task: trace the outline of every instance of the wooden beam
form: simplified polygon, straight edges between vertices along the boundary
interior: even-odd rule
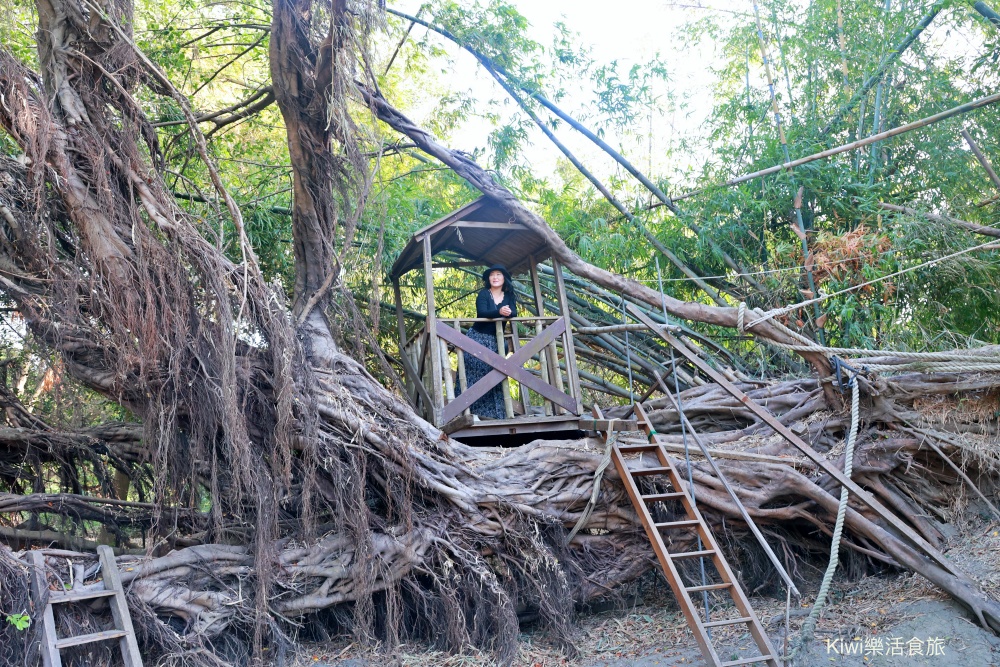
[[[530,275],[535,299],[536,314],[540,317],[544,317],[544,299],[539,280],[536,260],[533,253],[529,258]],[[539,357],[542,381],[555,386],[553,380],[558,371],[555,360],[550,352],[546,350],[539,350]],[[554,407],[551,403],[543,400],[543,409],[546,415],[552,414]],[[536,335],[540,335],[542,328],[540,319],[536,324]]]
[[[117,594],[109,600],[115,627],[125,632],[119,641],[125,667],[142,667],[143,664],[129,610],[126,601],[125,592],[114,556],[113,550],[108,545],[102,545],[97,548],[106,590],[114,590]]]
[[[595,418],[581,418],[579,421],[579,426],[581,430],[590,431],[602,431],[606,432],[612,430],[622,432],[633,432],[638,431],[638,425],[635,420],[621,419],[607,419],[593,417]]]
[[[413,372],[412,366],[409,362],[405,348],[408,340],[404,317],[404,310],[402,302],[400,285],[398,277],[394,277],[391,281],[393,286],[395,314],[396,312],[399,347],[399,356],[404,368],[404,378],[406,382],[407,395],[415,409],[416,407],[416,390],[414,384],[415,378]]]
[[[490,229],[514,231],[531,231],[526,227],[518,223],[486,222],[482,221],[461,220],[452,224],[451,227],[456,227],[478,229]]]
[[[660,328],[655,327],[655,323],[639,309],[631,304],[627,304],[628,310],[697,368],[713,380],[732,396],[742,403],[772,429],[809,458],[838,482],[873,510],[890,525],[897,530],[948,572],[956,576],[963,576],[947,558],[883,505],[871,494],[848,477],[834,464],[814,449],[782,423],[766,408],[758,404],[715,369],[710,366],[684,343]]]
[[[578,417],[568,415],[561,417],[523,416],[508,420],[486,420],[477,422],[469,426],[462,426],[458,420],[452,423],[456,424],[450,435],[457,438],[468,438],[480,436],[526,434],[535,434],[545,432],[572,431],[579,432]]]
[[[39,611],[41,612],[42,626],[40,651],[42,655],[43,667],[62,667],[61,658],[55,643],[57,637],[52,607],[48,604],[50,594],[48,586],[44,556],[37,550],[29,550],[27,554],[29,566],[31,573],[30,582],[33,602],[35,606],[37,620]]]
[[[564,351],[566,361],[567,381],[569,385],[569,392],[576,400],[575,414],[580,415],[583,411],[579,380],[577,373],[573,336],[570,326],[570,313],[561,264],[553,257],[553,266],[558,296],[560,311],[565,320]]]
[[[433,263],[431,268],[461,268],[471,266],[480,266],[483,264],[481,261],[471,260],[465,261],[445,262]]]
[[[431,395],[433,400],[430,406],[431,421],[436,427],[441,425],[440,412],[443,407],[442,393],[442,372],[439,354],[437,353],[438,341],[433,280],[432,251],[430,234],[423,236],[423,259],[425,278],[425,284],[428,312],[427,310],[426,326],[429,337],[427,344],[429,351],[431,378]]]

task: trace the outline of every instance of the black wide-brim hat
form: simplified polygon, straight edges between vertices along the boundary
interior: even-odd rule
[[[503,274],[505,282],[505,286],[509,286],[513,289],[513,284],[511,276],[507,269],[503,265],[495,264],[485,270],[482,275],[483,281],[489,288],[489,275],[494,271],[499,271]]]

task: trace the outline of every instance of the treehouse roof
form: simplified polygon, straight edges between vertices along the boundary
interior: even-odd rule
[[[483,196],[443,217],[434,223],[415,232],[391,268],[390,277],[396,279],[410,271],[423,266],[423,245],[425,237],[430,236],[431,256],[446,252],[452,253],[484,265],[503,264],[513,276],[529,268],[529,256],[537,263],[547,259],[551,254],[547,243],[539,234],[514,221],[509,211],[490,198]]]

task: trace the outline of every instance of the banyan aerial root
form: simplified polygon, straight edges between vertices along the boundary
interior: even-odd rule
[[[369,481],[387,477],[386,469],[406,465],[419,495],[428,492],[443,502],[426,503],[410,521],[373,527],[361,545],[347,530],[333,531],[310,541],[288,537],[274,544],[272,560],[261,564],[247,545],[203,544],[177,549],[156,558],[125,554],[118,559],[148,651],[192,655],[208,646],[234,651],[253,623],[255,579],[263,566],[271,569],[269,609],[284,638],[295,624],[329,624],[331,617],[351,629],[355,605],[369,597],[375,617],[395,620],[395,627],[373,622],[368,631],[400,639],[433,635],[433,628],[450,627],[452,649],[471,643],[508,655],[502,643],[516,633],[518,614],[542,611],[557,623],[569,623],[574,606],[612,593],[657,565],[614,469],[605,472],[596,509],[573,541],[563,542],[584,511],[604,449],[600,440],[540,441],[501,453],[467,447],[451,440],[414,438],[390,445],[360,429],[357,444],[385,466]],[[864,401],[853,476],[932,545],[945,547],[943,524],[954,518],[941,509],[969,491],[935,451],[905,431],[902,419],[941,433],[938,451],[963,461],[972,478],[996,482],[999,469],[996,419],[981,419],[996,407],[995,377],[947,378],[914,375],[882,384],[881,397]],[[814,558],[827,551],[840,486],[716,387],[702,386],[683,392],[685,409],[753,519],[783,541],[786,558]],[[904,568],[924,576],[965,606],[973,619],[995,631],[1000,629],[1000,606],[968,579],[946,572],[884,526],[861,504],[851,501],[842,548],[860,569]],[[817,382],[799,380],[746,389],[760,401],[765,398],[784,422],[838,462],[848,418],[825,411]],[[755,587],[772,576],[765,565],[738,561],[752,551],[737,509],[705,463],[694,456],[690,468],[701,510],[733,550],[727,554]],[[52,586],[89,586],[87,575],[97,571],[94,555],[46,551]],[[681,444],[680,422],[665,398],[647,403],[657,431]],[[5,552],[6,561],[26,570],[23,553]],[[943,430],[963,434],[960,447]],[[634,466],[654,466],[655,461],[636,458]],[[566,643],[573,637],[569,625],[563,625]],[[686,462],[681,455],[676,462],[686,476]],[[355,384],[366,377],[356,366]]]

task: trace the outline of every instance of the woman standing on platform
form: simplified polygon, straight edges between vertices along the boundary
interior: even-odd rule
[[[502,265],[492,265],[483,274],[484,288],[479,293],[476,300],[477,318],[487,318],[496,319],[517,317],[517,305],[510,274]],[[499,383],[471,405],[470,412],[482,418],[502,419],[506,416],[502,387]],[[468,337],[487,348],[504,355],[506,351],[498,348],[495,322],[476,322],[467,333]],[[483,377],[494,370],[492,366],[466,353],[465,358],[467,386],[471,387]]]

